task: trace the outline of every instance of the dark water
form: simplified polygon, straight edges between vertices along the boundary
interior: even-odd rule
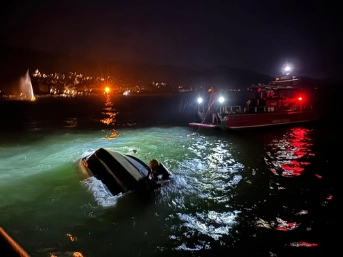
[[[35,102],[0,100],[0,225],[32,256],[215,256],[332,256],[339,248],[338,198],[341,142],[338,111],[331,110],[334,102],[328,101],[323,119],[313,123],[235,132],[229,131],[198,129],[188,126],[189,121],[180,114],[180,95],[167,96],[61,97],[38,97]],[[152,158],[158,158],[174,175],[154,197],[145,197],[133,193],[117,196],[111,196],[101,183],[94,178],[84,179],[77,168],[77,160],[100,147],[127,153],[136,150],[135,156],[147,162]]]

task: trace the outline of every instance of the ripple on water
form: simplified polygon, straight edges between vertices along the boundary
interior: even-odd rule
[[[316,167],[312,165],[314,157],[312,142],[312,130],[298,127],[288,129],[286,134],[274,139],[265,145],[266,153],[264,159],[268,169],[272,172],[269,177],[270,193],[270,197],[266,199],[265,203],[259,206],[263,211],[264,218],[257,217],[255,224],[258,229],[265,230],[277,231],[273,240],[284,242],[284,246],[299,247],[316,247],[320,244],[314,240],[310,242],[306,240],[314,238],[316,222],[316,216],[319,210],[325,213],[325,209],[320,209],[319,205],[325,197],[320,182],[321,176],[317,174]],[[272,210],[273,214],[268,215],[268,210]],[[296,234],[297,236],[290,236]]]
[[[305,167],[309,164],[308,159],[313,157],[312,150],[312,138],[308,135],[311,131],[307,129],[303,128],[293,128],[281,138],[273,140],[267,147],[265,161],[269,168],[273,173],[275,175],[280,175],[284,177],[289,177],[300,176],[303,172]]]
[[[114,206],[122,195],[123,194],[119,194],[115,196],[114,197],[111,193],[102,182],[93,176],[90,177],[85,179],[81,181],[81,184],[90,192],[91,192],[95,199],[97,203],[101,206],[105,207]]]
[[[235,195],[234,191],[239,182],[242,180],[242,172],[244,165],[236,160],[230,143],[222,140],[211,141],[202,137],[196,137],[190,142],[188,147],[189,153],[183,162],[179,164],[178,171],[173,177],[173,181],[161,190],[163,201],[170,202],[169,206],[175,210],[174,214],[170,215],[168,224],[175,233],[183,236],[170,235],[169,238],[175,242],[175,249],[182,251],[193,251],[206,249],[210,249],[212,240],[218,241],[225,236],[229,235],[236,224],[240,210],[234,210],[229,200]]]

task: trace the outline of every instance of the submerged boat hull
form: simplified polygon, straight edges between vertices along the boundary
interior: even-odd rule
[[[86,176],[94,176],[103,182],[112,194],[116,195],[120,193],[124,193],[141,187],[146,179],[148,179],[150,170],[149,166],[142,161],[135,157],[130,155],[124,155],[117,152],[111,151],[101,148],[92,154],[81,159],[80,158],[79,165],[81,172]]]

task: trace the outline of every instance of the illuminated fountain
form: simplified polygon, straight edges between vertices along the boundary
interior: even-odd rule
[[[19,82],[20,90],[21,93],[20,94],[21,99],[28,99],[34,102],[35,98],[31,81],[31,79],[29,74],[29,70],[27,70],[26,74],[22,77],[21,77]]]

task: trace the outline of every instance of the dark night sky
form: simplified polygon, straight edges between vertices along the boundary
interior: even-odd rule
[[[238,68],[250,69],[273,76],[278,76],[282,68],[289,62],[299,75],[308,75],[320,78],[343,78],[342,31],[340,24],[339,4],[328,1],[257,0],[225,1],[177,1],[162,0],[158,1],[108,1],[100,0],[94,1],[86,0],[31,1],[13,2],[1,9],[0,43],[13,45],[51,52],[64,53],[75,56],[87,56],[115,60],[138,61],[160,64],[168,64],[200,70],[220,65]]]

